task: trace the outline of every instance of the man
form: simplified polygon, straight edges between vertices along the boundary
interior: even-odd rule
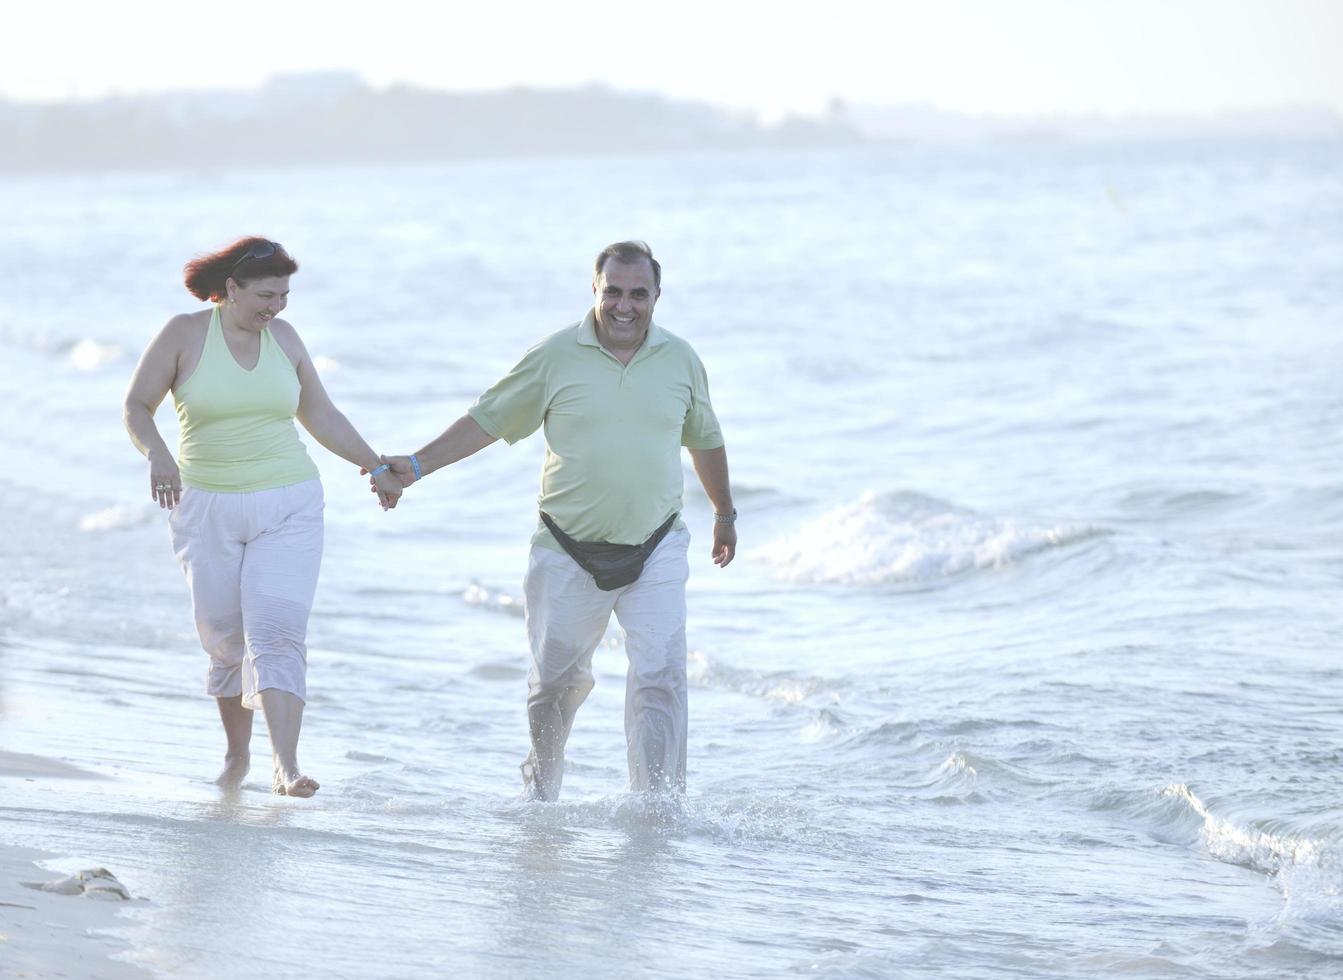
[[[685,596],[689,534],[679,518],[683,488],[680,449],[684,444],[715,512],[711,557],[722,568],[734,558],[737,539],[725,447],[710,401],[705,370],[689,344],[653,323],[652,314],[660,293],[660,265],[643,242],[621,242],[603,249],[594,263],[594,307],[583,320],[544,339],[446,431],[411,457],[386,457],[403,485],[468,456],[501,438],[512,444],[543,426],[547,448],[539,500],[542,522],[533,538],[525,589],[527,630],[531,649],[528,708],[532,749],[522,768],[526,795],[536,800],[558,800],[563,777],[564,748],[577,711],[594,685],[590,660],[614,612],[625,633],[628,661],[625,723],[631,790],[684,791],[687,720]]]

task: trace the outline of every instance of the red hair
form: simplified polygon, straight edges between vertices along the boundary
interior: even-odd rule
[[[290,275],[298,270],[298,263],[278,244],[264,237],[249,236],[239,239],[222,250],[193,258],[184,266],[184,279],[187,290],[198,299],[219,302],[226,296],[225,283],[230,278],[240,284],[263,278]],[[268,244],[274,247],[274,253],[261,257],[249,257],[250,250]]]

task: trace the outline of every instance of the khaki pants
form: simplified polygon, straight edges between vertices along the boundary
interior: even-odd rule
[[[525,585],[526,614],[532,661],[529,677],[528,715],[533,748],[522,768],[526,791],[534,798],[552,801],[559,798],[564,766],[564,749],[577,711],[593,687],[592,656],[614,612],[624,632],[628,661],[625,718],[630,788],[637,791],[684,791],[688,717],[685,632],[689,531],[679,528],[668,533],[650,556],[638,581],[610,593],[598,589],[592,577],[566,554],[538,546],[532,547]]]
[[[306,627],[315,593],[323,546],[323,494],[320,481],[315,479],[280,488],[246,493],[217,493],[188,486],[169,520],[173,546],[188,583],[198,635],[210,660],[206,692],[215,697],[241,696],[244,708],[260,709],[259,691],[272,688],[287,691],[306,701]]]

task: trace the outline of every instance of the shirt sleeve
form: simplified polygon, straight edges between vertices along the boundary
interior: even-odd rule
[[[467,412],[491,437],[503,439],[511,445],[535,432],[543,422],[547,402],[545,360],[540,345],[527,352],[507,374],[481,395]]]
[[[694,450],[717,449],[725,444],[710,398],[706,370],[693,350],[690,354],[691,366],[691,404],[682,427],[681,445]]]

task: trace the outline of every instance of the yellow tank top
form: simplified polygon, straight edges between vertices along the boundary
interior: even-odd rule
[[[173,393],[179,421],[180,435],[178,462],[184,485],[215,492],[250,492],[289,485],[318,477],[318,471],[299,438],[294,421],[300,397],[300,384],[295,369],[268,329],[262,330],[260,354],[256,366],[250,371],[241,367],[227,348],[217,305],[211,316],[200,360],[193,374]]]

